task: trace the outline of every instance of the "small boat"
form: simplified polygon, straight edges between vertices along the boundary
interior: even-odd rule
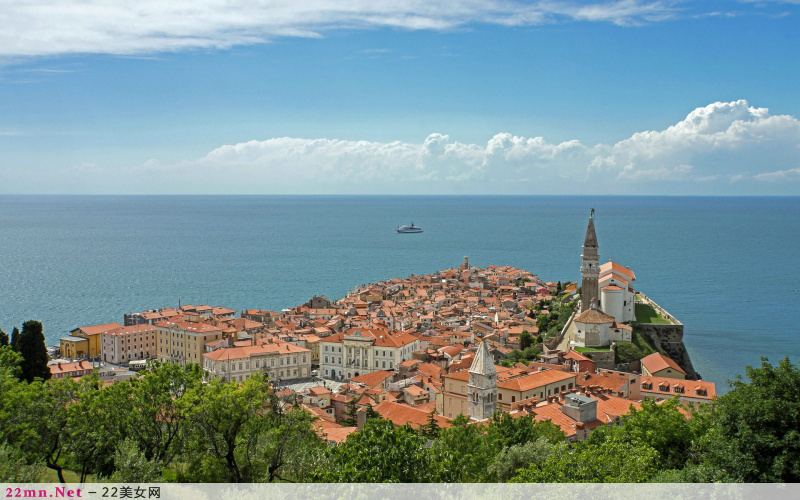
[[[397,233],[420,233],[424,231],[419,227],[414,225],[413,221],[410,225],[404,225],[400,226],[396,229]]]

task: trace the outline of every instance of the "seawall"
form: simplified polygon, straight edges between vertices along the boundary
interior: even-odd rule
[[[633,324],[636,330],[648,338],[656,349],[672,359],[686,372],[687,379],[696,380],[701,378],[694,368],[688,353],[683,342],[684,325],[651,299],[639,292],[641,299],[636,301],[648,304],[658,311],[660,315],[671,322],[667,324],[639,323]]]

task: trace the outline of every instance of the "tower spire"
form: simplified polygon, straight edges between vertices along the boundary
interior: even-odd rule
[[[599,261],[598,244],[595,230],[594,219],[594,210],[592,207],[590,214],[583,246],[581,273],[582,281],[581,292],[582,312],[599,306]]]
[[[495,412],[497,400],[497,372],[486,342],[482,341],[478,349],[472,364],[469,369],[468,386],[468,413],[471,418],[481,420],[488,418]]]

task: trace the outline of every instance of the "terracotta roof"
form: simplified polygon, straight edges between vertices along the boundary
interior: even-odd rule
[[[583,312],[574,318],[575,323],[576,322],[594,324],[614,323],[614,318],[605,314],[600,311],[593,309],[591,309]]]
[[[503,381],[498,383],[498,388],[523,392],[549,384],[576,378],[576,373],[565,372],[554,370],[547,370],[535,372],[518,377]]]
[[[216,361],[225,360],[242,359],[263,354],[274,353],[284,354],[297,353],[310,353],[310,350],[288,343],[266,343],[254,346],[251,345],[217,349],[213,352],[204,354],[204,357]]]
[[[113,322],[113,323],[93,325],[89,326],[83,326],[75,329],[70,332],[75,333],[76,331],[80,331],[87,335],[96,335],[107,332],[114,329],[120,328],[123,326],[117,322]]]
[[[621,377],[610,377],[602,375],[594,374],[579,373],[577,376],[577,384],[580,386],[586,386],[597,385],[604,389],[610,389],[615,392],[619,391],[626,385],[627,380]]]
[[[615,291],[621,291],[624,289],[615,285],[609,285],[604,287],[603,286],[602,290]]]
[[[355,383],[361,383],[370,388],[375,387],[381,384],[388,378],[394,375],[394,371],[383,370],[379,370],[374,372],[350,378],[350,382]]]
[[[91,372],[93,368],[90,362],[86,361],[77,361],[79,362],[63,363],[56,363],[48,365],[51,375],[77,373],[75,372],[86,371]]]
[[[608,262],[600,266],[600,272],[602,273],[608,271],[615,271],[635,279],[635,275],[632,270],[626,267],[611,261]]]
[[[580,361],[592,361],[591,359],[572,349],[570,349],[564,356],[565,359],[570,359]]]
[[[641,359],[641,364],[652,374],[668,368],[671,368],[681,373],[685,374],[685,371],[678,366],[672,359],[656,352]]]
[[[716,395],[715,383],[701,380],[694,381],[692,380],[680,380],[672,378],[662,377],[650,377],[644,376],[641,381],[642,386],[641,391],[644,393],[649,393],[661,395],[672,396],[677,395],[705,399],[713,399]],[[683,393],[675,392],[674,389],[677,384],[683,385]],[[644,387],[648,385],[653,385],[648,390]],[[668,388],[666,390],[661,390],[662,385]],[[704,394],[698,390],[706,392]]]
[[[139,333],[154,333],[159,330],[154,326],[149,324],[139,324],[125,327],[121,327],[101,333],[106,335],[115,336]]]
[[[385,400],[373,408],[384,418],[392,421],[394,425],[401,426],[409,423],[412,428],[417,428],[428,423],[430,411],[421,410],[417,407],[413,407],[403,404],[391,402]],[[436,414],[435,418],[441,427],[445,428],[451,426],[450,419]]]

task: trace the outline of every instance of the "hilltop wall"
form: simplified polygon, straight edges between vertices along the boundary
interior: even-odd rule
[[[699,374],[695,371],[688,353],[683,342],[684,325],[648,297],[642,295],[642,302],[648,303],[656,309],[663,317],[668,319],[671,323],[667,324],[635,323],[635,328],[649,339],[655,348],[676,362],[686,373],[687,379],[693,380],[697,380],[701,378]]]

